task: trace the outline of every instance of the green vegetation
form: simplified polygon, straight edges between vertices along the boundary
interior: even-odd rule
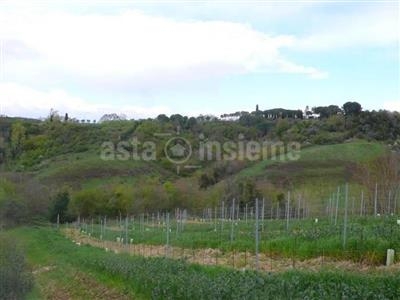
[[[237,121],[228,121],[210,116],[188,117],[176,114],[144,120],[124,120],[115,114],[107,114],[99,124],[77,123],[67,115],[62,119],[53,110],[46,121],[0,118],[0,228],[7,231],[1,238],[1,276],[5,278],[0,298],[20,298],[32,288],[32,279],[29,270],[33,270],[35,285],[30,298],[122,299],[127,298],[199,299],[272,298],[337,298],[396,299],[399,295],[399,274],[383,275],[379,273],[357,274],[326,270],[318,273],[298,271],[270,275],[250,271],[242,272],[220,267],[204,267],[170,259],[131,257],[111,253],[85,246],[79,247],[52,229],[36,226],[49,221],[63,223],[80,220],[86,233],[90,232],[92,237],[115,241],[117,237],[132,238],[134,244],[166,245],[166,220],[154,221],[155,215],[171,214],[169,245],[191,249],[213,248],[226,253],[234,251],[254,252],[254,199],[264,199],[266,207],[261,231],[259,248],[262,254],[284,259],[302,260],[326,257],[373,265],[382,265],[387,247],[395,249],[397,263],[400,243],[399,227],[396,223],[400,211],[399,164],[400,113],[362,111],[360,104],[348,102],[342,109],[336,106],[318,107],[304,115],[301,111],[278,109],[230,114],[224,117],[238,117]],[[192,145],[192,157],[179,168],[169,160],[165,146],[170,138],[178,135]],[[234,198],[241,215],[229,222],[229,208]],[[125,216],[136,217],[128,222],[128,232],[124,232],[124,225],[109,222],[118,218],[124,221]],[[178,208],[188,216],[183,226],[173,213]],[[348,205],[344,204],[344,183],[349,186]],[[256,159],[247,153],[257,150],[258,146],[263,156]],[[338,213],[337,223],[332,213],[336,198]],[[223,202],[226,210],[221,218],[220,208]],[[252,211],[248,219],[243,215],[248,208]],[[233,159],[219,159],[233,154]],[[107,228],[100,228],[107,218]],[[185,168],[186,164],[197,168]],[[25,251],[28,265],[24,262]],[[171,134],[159,136],[154,133]],[[312,119],[318,113],[320,118]],[[219,217],[215,218],[215,208]]]
[[[286,165],[284,167],[296,169],[296,176],[303,177],[302,170],[309,169],[317,170],[321,174],[326,173],[320,168],[339,167],[344,167],[350,164],[366,162],[385,154],[386,149],[384,145],[379,143],[374,143],[362,141],[354,141],[356,142],[328,145],[321,145],[303,148],[298,154],[298,159],[291,160],[286,158],[281,162],[279,155],[273,159],[267,159],[257,163],[252,166],[245,169],[239,175],[251,177],[263,175],[266,171],[267,168],[275,166],[282,167],[282,163]],[[330,162],[332,166],[328,166]]]
[[[288,190],[307,199],[311,207],[318,206],[340,185],[349,182],[351,189],[357,191],[365,190],[369,208],[375,182],[381,186],[379,200],[383,199],[389,192],[397,198],[396,176],[383,176],[385,171],[376,167],[378,161],[392,155],[390,150],[397,150],[398,114],[386,112],[357,112],[357,104],[349,103],[344,110],[334,106],[314,108],[314,112],[321,114],[321,119],[303,119],[299,112],[281,109],[238,114],[239,121],[225,121],[210,117],[190,118],[176,114],[169,117],[161,115],[154,119],[129,121],[110,115],[104,120],[113,119],[97,124],[81,124],[72,122],[70,117],[64,121],[53,112],[48,120],[41,122],[29,120],[0,118],[0,132],[3,137],[0,152],[2,156],[1,173],[4,179],[0,186],[11,185],[14,191],[7,189],[8,196],[0,196],[0,203],[10,224],[41,218],[55,221],[54,200],[60,192],[67,192],[69,200],[62,222],[71,218],[102,215],[111,216],[161,211],[172,211],[177,207],[189,209],[192,214],[199,214],[204,208],[216,206],[223,200],[239,199],[242,208],[257,197],[264,198],[273,203],[283,201]],[[267,156],[255,161],[247,159],[219,161],[215,157],[229,153],[225,148],[210,147],[213,160],[199,160],[201,141],[208,141],[222,144],[228,142],[237,147],[238,143],[252,141],[262,144]],[[168,133],[174,135],[177,126],[181,127],[179,134],[191,143],[193,154],[187,164],[202,167],[193,169],[180,168],[180,175],[176,175],[176,166],[167,159],[164,147],[170,137],[156,137],[154,133]],[[142,160],[148,148],[145,142],[154,143],[155,160]],[[301,142],[301,151],[297,152],[290,148],[289,142]],[[367,173],[373,174],[368,181],[361,175]],[[105,159],[101,158],[106,150],[112,153]],[[393,162],[382,165],[394,166]],[[384,134],[385,138],[381,139],[379,134]],[[379,119],[379,127],[374,122]]]
[[[0,299],[20,299],[32,289],[33,285],[33,277],[27,267],[24,254],[13,238],[1,233],[0,234]]]
[[[260,252],[272,256],[283,257],[300,260],[320,257],[324,256],[340,260],[351,260],[355,262],[377,265],[381,265],[385,263],[387,249],[395,249],[395,253],[400,253],[400,228],[395,217],[383,217],[379,218],[367,217],[362,218],[352,216],[348,222],[346,233],[346,246],[343,245],[344,236],[343,232],[344,224],[342,215],[335,226],[334,219],[318,219],[318,224],[313,220],[290,220],[289,229],[286,229],[286,220],[268,220],[260,223],[260,239],[259,248]],[[219,249],[224,252],[237,251],[254,253],[255,249],[254,242],[254,219],[246,221],[232,221],[219,219],[211,222],[185,222],[184,227],[178,219],[170,223],[169,246],[190,249],[206,249],[210,248]],[[124,238],[126,244],[132,239],[133,244],[166,245],[166,227],[165,220],[161,219],[160,225],[154,215],[144,220],[144,216],[133,221],[129,221],[127,229],[125,221],[119,222],[108,220],[106,229],[95,223],[81,224],[81,230],[95,238],[105,240],[114,241],[118,238]]]
[[[242,272],[218,267],[204,267],[164,258],[145,258],[136,256],[118,255],[88,246],[77,246],[54,230],[45,228],[21,228],[7,232],[9,236],[20,239],[27,250],[28,262],[35,271],[36,287],[30,298],[62,297],[69,298],[99,298],[103,299],[115,297],[122,299],[126,297],[152,299],[255,299],[260,298],[283,299],[333,299],[338,298],[365,299],[397,299],[400,295],[400,277],[398,273],[385,274],[381,273],[373,273],[358,274],[338,271],[334,272],[327,270],[319,272],[292,271],[283,273],[265,274],[249,271]]]

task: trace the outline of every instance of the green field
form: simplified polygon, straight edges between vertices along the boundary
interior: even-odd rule
[[[313,175],[329,177],[330,173],[339,176],[343,175],[344,167],[350,163],[359,163],[366,162],[379,156],[385,153],[386,148],[383,144],[375,143],[371,143],[363,141],[357,141],[349,143],[327,145],[311,146],[303,148],[297,153],[298,159],[294,160],[290,160],[285,155],[285,159],[281,159],[278,154],[275,159],[267,159],[250,166],[239,173],[239,176],[248,177],[255,177],[265,175],[278,169],[282,170],[290,175],[290,171],[296,171],[292,176],[303,177]],[[342,178],[329,178],[333,181],[342,180]]]
[[[317,272],[309,271],[292,271],[280,273],[261,273],[250,271],[238,271],[221,267],[207,267],[164,258],[146,258],[112,253],[88,246],[78,246],[54,229],[43,227],[25,227],[1,233],[19,241],[19,246],[26,252],[28,265],[33,272],[35,281],[34,290],[28,295],[28,299],[178,299],[322,299],[335,299],[339,298],[354,299],[397,299],[400,295],[400,277],[398,272],[355,273],[351,272],[323,270]]]
[[[400,227],[395,216],[391,217],[349,217],[345,230],[342,215],[335,226],[334,219],[318,219],[317,224],[315,219],[296,220],[290,220],[288,229],[286,220],[267,220],[259,223],[259,252],[269,256],[302,260],[321,257],[343,260],[348,260],[369,265],[381,265],[385,263],[387,249],[395,249],[398,258],[400,251]],[[178,220],[171,220],[169,226],[163,217],[160,223],[154,215],[147,218],[125,219],[121,222],[108,220],[105,227],[98,224],[98,219],[76,227],[83,233],[99,240],[115,241],[119,238],[123,238],[125,243],[155,245],[164,245],[168,242],[169,246],[187,249],[219,249],[223,253],[236,251],[255,253],[255,222],[253,218],[246,221],[234,221],[217,219],[211,222],[190,221],[182,223]],[[168,235],[167,226],[170,230]]]

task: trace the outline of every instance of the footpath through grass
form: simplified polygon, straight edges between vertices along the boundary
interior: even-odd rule
[[[6,234],[20,241],[27,254],[27,259],[35,274],[35,291],[30,295],[31,299],[53,298],[64,299],[122,299],[126,298],[163,299],[336,299],[340,298],[353,299],[400,299],[400,274],[359,274],[327,271],[317,272],[304,272],[294,271],[272,274],[233,270],[219,267],[205,267],[165,258],[145,258],[137,256],[119,255],[88,246],[77,246],[53,228],[29,228],[25,227],[10,231]]]

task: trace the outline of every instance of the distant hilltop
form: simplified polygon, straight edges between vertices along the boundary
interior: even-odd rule
[[[223,120],[238,120],[239,118],[250,114],[253,115],[263,116],[264,118],[272,120],[285,118],[300,119],[310,119],[327,118],[334,115],[355,114],[359,113],[363,110],[360,104],[356,102],[346,102],[341,109],[338,105],[334,105],[313,107],[311,109],[308,105],[304,110],[292,110],[281,108],[268,109],[263,111],[259,110],[259,106],[256,104],[256,110],[252,112],[243,111],[239,111],[234,113],[227,114],[223,114],[219,117]]]

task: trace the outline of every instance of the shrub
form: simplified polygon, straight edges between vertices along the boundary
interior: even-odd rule
[[[33,276],[27,269],[24,255],[13,240],[7,237],[0,235],[0,299],[20,299],[33,288]]]

